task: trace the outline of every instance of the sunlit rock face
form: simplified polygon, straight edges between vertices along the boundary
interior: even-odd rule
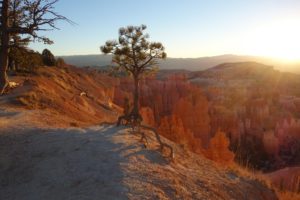
[[[184,140],[189,140],[183,143],[193,149],[197,149],[196,146],[201,146],[200,140],[204,140],[203,144],[207,145],[210,138],[210,120],[208,110],[209,112],[209,103],[206,97],[202,92],[201,89],[187,82],[184,77],[173,76],[164,81],[152,79],[148,79],[140,82],[140,98],[141,114],[146,124],[150,124],[166,131],[166,133],[161,133],[169,138],[178,141],[177,134],[179,138],[184,138],[183,135],[186,135]],[[132,81],[125,79],[120,82],[120,87],[115,89],[114,102],[122,107],[124,97],[128,97],[132,99],[129,95],[133,92]],[[171,126],[177,130],[172,135],[168,135],[170,129],[162,128],[163,127],[168,127],[171,122],[175,124]]]
[[[222,130],[224,132],[229,136],[232,141],[238,141],[239,139],[239,135],[244,133],[245,131],[245,125],[244,121],[239,119],[237,114],[238,113],[233,110],[231,110],[227,108],[223,105],[219,105],[215,104],[217,105],[210,105],[210,111],[209,109],[210,116],[211,136],[215,136],[214,135],[218,130]]]
[[[232,163],[234,159],[234,153],[229,150],[229,146],[230,142],[225,133],[218,130],[213,138],[210,139],[209,144],[209,148],[204,151],[204,155],[208,158],[212,160],[216,161],[220,163],[227,164]]]
[[[153,110],[149,107],[143,107],[140,109],[140,113],[143,119],[143,124],[145,124],[149,126],[156,126],[156,122],[155,122]]]
[[[267,175],[271,180],[273,184],[279,188],[293,192],[299,193],[300,181],[300,167],[287,167],[268,174]]]
[[[194,136],[193,131],[192,133],[189,129],[185,129],[182,121],[181,118],[175,115],[170,115],[172,116],[166,116],[162,118],[160,124],[158,128],[159,133],[169,139],[183,146],[183,147],[192,151],[199,154],[203,153],[202,144],[202,140]]]
[[[290,87],[290,79],[268,67],[259,66],[255,63],[231,64],[230,63],[209,71],[191,73],[175,74],[169,74],[165,72],[157,78],[148,78],[140,81],[140,101],[141,113],[144,119],[144,123],[152,125],[159,129],[161,134],[195,151],[199,145],[199,153],[208,148],[210,141],[218,131],[224,132],[230,143],[232,149],[243,142],[245,151],[256,144],[257,155],[265,155],[257,158],[253,164],[264,163],[268,156],[274,168],[297,162],[297,157],[287,157],[286,154],[295,154],[298,150],[297,144],[292,141],[299,141],[300,135],[300,99],[296,94],[300,91]],[[132,101],[133,84],[131,78],[122,78],[114,90],[113,98],[115,103],[122,106],[125,97],[129,97]],[[299,81],[298,77],[291,80]]]
[[[281,144],[285,138],[289,137],[300,138],[300,121],[299,119],[291,118],[280,119],[276,124],[275,131],[276,134]]]
[[[175,104],[173,114],[174,112],[174,115],[180,116],[181,119],[185,128],[191,130],[195,136],[195,137],[200,138],[203,142],[203,144],[207,144],[210,138],[210,119],[208,113],[208,102],[206,98],[200,93],[194,93],[194,94],[184,98],[182,98]]]
[[[189,83],[181,80],[176,80],[173,76],[173,80],[159,81],[151,81],[148,87],[142,87],[142,94],[149,98],[142,98],[141,104],[152,108],[157,124],[161,124],[161,119],[166,116],[170,116],[174,115],[178,117],[182,122],[184,129],[191,131],[195,137],[199,138],[204,141],[208,141],[209,137],[210,127],[210,122],[208,113],[209,105],[207,100],[199,88],[197,88]],[[148,94],[152,94],[152,97]]]
[[[278,155],[279,147],[279,139],[275,136],[274,131],[266,131],[265,133],[264,131],[263,137],[263,141],[264,147],[267,153],[272,156],[273,154],[273,156],[277,156]]]

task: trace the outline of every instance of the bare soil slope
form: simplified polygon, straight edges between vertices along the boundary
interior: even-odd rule
[[[112,103],[111,99],[113,98],[114,90],[114,85],[115,80],[94,70],[79,68],[69,66],[64,68],[50,67],[42,67],[37,71],[35,75],[10,77],[10,80],[19,84],[20,86],[13,90],[7,95],[0,97],[0,103],[3,105],[7,105],[10,107],[24,108],[30,110],[40,110],[47,111],[44,113],[51,113],[49,117],[53,116],[54,120],[59,116],[59,118],[64,117],[61,124],[79,126],[105,122],[114,122],[116,119],[120,109]],[[46,119],[40,118],[40,120],[46,121]]]
[[[109,78],[91,71],[69,67],[64,69],[50,68],[41,69],[37,75],[28,78],[14,77],[15,81],[20,82],[22,86],[12,91],[7,95],[0,98],[0,199],[11,200],[15,199],[22,200],[51,200],[70,199],[74,200],[95,199],[223,199],[276,200],[276,194],[261,182],[240,175],[236,172],[222,168],[201,156],[189,152],[164,138],[163,141],[173,146],[175,151],[175,160],[166,159],[158,150],[158,145],[151,134],[147,132],[149,144],[145,147],[140,141],[140,136],[129,132],[124,126],[119,128],[109,125],[98,125],[105,122],[112,122],[116,119],[119,109],[110,102],[111,90],[109,84],[113,84]]]
[[[294,193],[300,192],[300,167],[289,167],[282,169],[268,174],[269,177],[276,186],[281,189],[296,192]]]
[[[0,199],[16,199],[24,200],[55,199],[140,199],[243,199],[268,200],[277,199],[276,195],[261,182],[240,176],[235,172],[218,167],[212,162],[200,156],[186,151],[165,139],[163,140],[175,148],[175,158],[172,162],[158,151],[158,145],[149,132],[149,144],[146,149],[144,144],[140,142],[140,136],[132,134],[127,129],[106,125],[83,128],[57,128],[53,127],[43,128],[42,123],[33,126],[31,122],[33,114],[29,112],[24,112],[1,110],[0,137]]]

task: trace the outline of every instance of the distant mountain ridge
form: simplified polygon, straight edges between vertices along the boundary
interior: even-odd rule
[[[269,58],[260,57],[256,56],[249,56],[239,55],[225,54],[227,55],[214,56],[210,57],[190,58],[168,58],[165,60],[159,62],[160,69],[166,70],[175,69],[177,70],[182,69],[192,71],[199,71],[211,68],[218,65],[223,63],[246,62],[255,62],[262,63],[266,65],[274,66],[274,68],[282,71],[286,71],[300,73],[300,63],[289,63],[276,60]],[[62,58],[69,64],[81,67],[89,66],[96,67],[101,67],[110,65],[112,57],[111,55],[96,54],[94,55],[85,55],[63,56],[59,56]]]
[[[275,73],[277,74],[281,73],[277,70],[275,70],[273,66],[270,66],[255,62],[237,62],[233,63],[224,63],[208,69],[207,70],[191,72],[190,73],[189,75],[191,79],[196,78],[203,78],[224,79],[228,80],[241,79],[260,79],[268,77],[272,77]]]
[[[242,87],[247,88],[248,86],[257,84],[261,87],[264,87],[269,89],[275,86],[277,91],[281,94],[285,94],[289,96],[293,96],[298,97],[300,96],[298,85],[300,85],[300,74],[287,72],[283,72],[279,70],[272,66],[267,65],[255,62],[237,62],[233,63],[224,63],[208,69],[207,70],[187,72],[185,73],[187,78],[193,83],[204,87],[208,86],[227,87],[227,88],[231,86],[238,87]]]

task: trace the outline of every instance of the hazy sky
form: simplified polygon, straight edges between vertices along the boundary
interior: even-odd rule
[[[300,0],[184,0],[65,0],[61,0],[57,3],[56,10],[78,24],[74,26],[64,23],[57,23],[61,30],[42,33],[53,39],[55,44],[48,46],[36,43],[31,45],[33,49],[41,51],[44,47],[49,49],[56,55],[100,54],[99,47],[107,40],[117,38],[119,28],[123,26],[146,24],[148,27],[147,31],[150,35],[150,40],[163,42],[169,57],[198,57],[225,54],[241,54],[271,56],[292,59],[300,59]]]

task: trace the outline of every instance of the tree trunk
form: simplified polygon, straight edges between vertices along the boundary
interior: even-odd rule
[[[13,72],[17,71],[15,69],[15,63],[13,59],[13,57],[12,59],[9,55],[8,60],[8,70],[12,72]]]
[[[2,18],[1,25],[2,32],[1,33],[1,43],[0,62],[0,95],[2,95],[5,89],[8,85],[7,69],[8,65],[9,42],[8,23],[8,18],[9,0],[3,0],[2,4],[1,17]]]
[[[139,80],[138,76],[134,76],[134,102],[132,113],[135,117],[138,117],[139,115]]]

